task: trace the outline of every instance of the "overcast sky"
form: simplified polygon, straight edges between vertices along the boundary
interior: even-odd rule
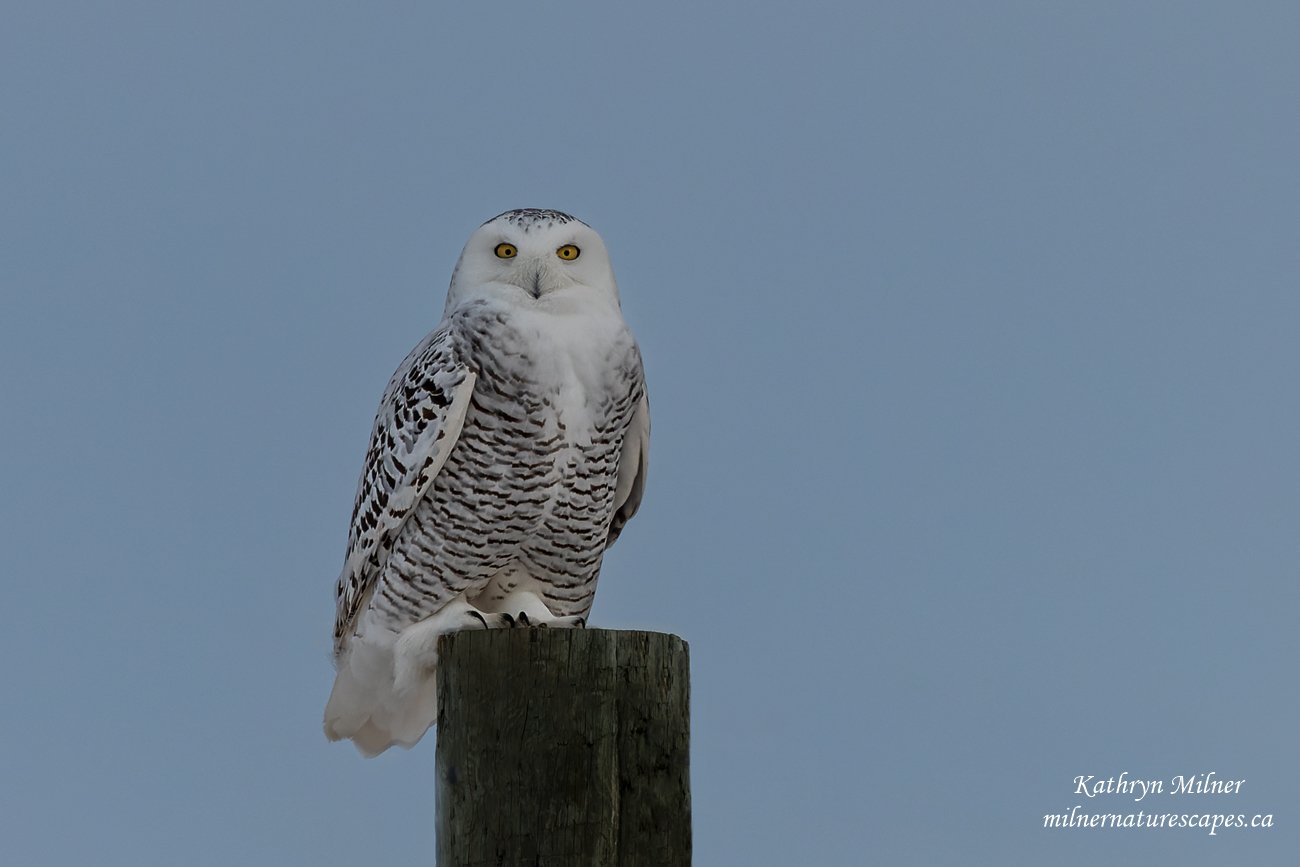
[[[374,406],[393,367],[436,321],[463,240],[481,221],[514,206],[566,209],[604,234],[646,362],[655,425],[646,501],[604,566],[593,625],[676,631],[692,647],[694,812],[697,865],[1290,864],[1300,849],[1300,629],[1300,110],[1300,11],[1285,3],[340,3],[7,2],[0,32],[0,524],[5,698],[0,716],[0,863],[18,865],[260,865],[431,864],[433,855],[434,739],[371,761],[322,737],[335,580]],[[1043,814],[1089,812],[1275,814],[1273,829],[1043,829]],[[1239,795],[1085,797],[1075,776],[1162,778],[1211,772],[1244,783]]]

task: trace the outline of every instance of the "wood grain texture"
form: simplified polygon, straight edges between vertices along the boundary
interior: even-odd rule
[[[661,633],[583,629],[499,629],[451,633],[439,641],[437,748],[437,864],[441,867],[549,867],[622,865],[689,866],[691,858],[689,763],[689,661],[687,644],[680,637]]]

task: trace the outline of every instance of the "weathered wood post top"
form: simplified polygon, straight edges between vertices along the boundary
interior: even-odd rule
[[[689,759],[689,646],[679,637],[663,633],[588,629],[517,628],[455,632],[439,640],[437,746],[437,864],[441,867],[476,865],[545,867],[637,865],[676,867],[691,862]]]

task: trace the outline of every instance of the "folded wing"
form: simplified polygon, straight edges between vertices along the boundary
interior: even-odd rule
[[[345,649],[358,614],[364,609],[400,530],[445,463],[460,434],[477,375],[456,357],[449,329],[441,328],[428,335],[407,357],[398,368],[381,399],[356,496],[345,563],[336,587],[335,652]]]

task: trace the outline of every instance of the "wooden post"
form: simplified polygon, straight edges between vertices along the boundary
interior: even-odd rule
[[[691,862],[689,763],[689,646],[677,636],[650,632],[585,629],[517,628],[448,633],[439,640],[436,827],[438,867],[569,867],[677,867]]]

